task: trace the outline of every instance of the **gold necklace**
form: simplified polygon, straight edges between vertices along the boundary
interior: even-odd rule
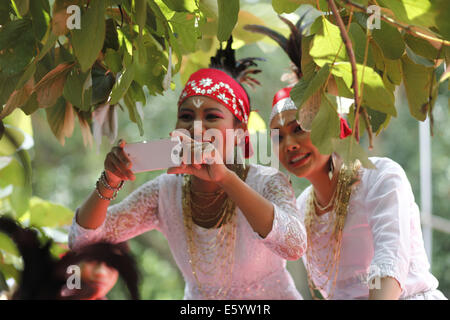
[[[355,161],[348,166],[343,164],[339,172],[338,181],[335,191],[335,195],[333,203],[334,207],[332,216],[333,220],[325,221],[317,216],[314,198],[314,188],[312,188],[307,201],[307,209],[305,221],[305,225],[307,233],[307,263],[306,267],[308,275],[308,283],[312,297],[316,300],[315,290],[321,290],[327,292],[330,281],[332,281],[329,291],[328,300],[333,297],[337,279],[342,241],[342,236],[348,210],[348,206],[352,190],[352,188],[358,180],[358,173],[361,165],[359,161]],[[321,245],[317,239],[323,237],[329,237],[328,241]],[[320,253],[326,251],[326,258],[322,259]],[[322,284],[314,283],[313,278],[317,278],[317,282],[323,282]]]
[[[183,219],[186,231],[188,249],[190,257],[189,262],[191,266],[192,272],[198,288],[203,297],[209,299],[216,299],[220,296],[226,297],[231,285],[234,263],[234,252],[235,248],[237,224],[236,223],[236,205],[230,198],[226,197],[224,203],[218,210],[220,217],[215,225],[203,233],[203,238],[207,238],[212,235],[211,239],[207,240],[203,239],[194,228],[195,221],[193,216],[191,175],[184,175],[182,191]],[[206,293],[199,279],[200,274],[206,276],[214,276],[219,285],[219,290],[212,294]],[[245,182],[248,172],[248,167],[236,166],[234,171]],[[215,236],[209,231],[216,232]],[[214,259],[207,259],[212,255]]]

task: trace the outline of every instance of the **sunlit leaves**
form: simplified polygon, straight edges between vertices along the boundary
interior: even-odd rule
[[[313,58],[315,63],[321,67],[327,63],[331,64],[334,61],[348,61],[347,55],[340,33],[339,28],[335,25],[329,22],[326,18],[322,16],[315,21],[311,27],[311,32],[315,33],[311,46],[310,54]]]
[[[33,197],[30,199],[29,220],[29,224],[36,227],[58,227],[68,225],[71,223],[73,216],[73,211],[61,205],[46,201],[37,197]]]

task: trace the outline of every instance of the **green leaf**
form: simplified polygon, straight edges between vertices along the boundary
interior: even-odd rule
[[[333,139],[334,150],[343,158],[344,163],[348,164],[356,160],[356,159],[360,160],[362,165],[366,168],[371,169],[376,169],[373,163],[369,160],[367,155],[364,149],[360,146],[352,135],[342,139],[337,138]]]
[[[2,250],[6,252],[15,256],[20,256],[20,254],[15,244],[5,233],[1,232],[0,233],[0,250]],[[0,263],[1,266],[4,263]]]
[[[24,169],[20,163],[19,161],[18,161],[14,158],[12,158],[7,166],[1,169],[0,172],[0,179],[1,183],[4,187],[8,185],[18,186],[22,186],[26,184],[26,179]],[[2,158],[4,157],[0,157],[0,159]]]
[[[14,2],[19,14],[23,17],[24,16],[28,13],[30,6],[30,0],[14,0]]]
[[[46,42],[44,46],[41,50],[36,60],[38,61],[42,59],[55,45],[58,38],[59,37],[52,33],[49,33],[49,35]]]
[[[63,94],[64,98],[68,101],[74,106],[81,110],[85,111],[89,111],[91,106],[92,90],[92,80],[90,71],[84,73],[78,68],[73,68],[69,73],[64,87]]]
[[[392,10],[396,17],[399,21],[404,22],[408,24],[419,25],[426,27],[431,27],[436,26],[435,20],[437,12],[434,10],[432,10],[432,2],[429,0],[402,0],[398,1],[386,0],[380,0],[379,4]]]
[[[74,214],[71,210],[61,205],[57,204],[47,201],[41,199],[37,197],[32,197],[30,201],[30,225],[38,227],[60,227],[70,225]]]
[[[297,83],[291,91],[290,95],[298,109],[302,108],[305,102],[307,102],[310,97],[319,90],[320,90],[326,81],[330,73],[329,64],[325,64],[314,77],[311,81],[307,82],[302,79]]]
[[[240,7],[239,0],[218,0],[218,26],[217,37],[219,41],[227,41],[229,38],[236,24],[238,19],[239,9]]]
[[[384,21],[380,21],[380,29],[373,29],[372,32],[373,39],[377,42],[383,52],[384,56],[385,57],[393,60],[401,58],[404,52],[405,48],[405,44],[401,35],[399,31],[394,27]]]
[[[406,55],[402,59],[403,79],[410,111],[411,115],[418,120],[423,121],[425,120],[429,109],[429,105],[430,85],[434,85],[436,81],[433,72],[433,68],[428,68],[422,65],[414,64]]]
[[[311,135],[310,135],[312,143],[316,146],[321,154],[331,154],[333,151],[333,138],[339,138],[340,130],[340,122],[339,117],[337,113],[337,107],[333,101],[333,100],[328,98],[326,95],[322,95],[320,108],[312,123]]]
[[[367,37],[365,33],[358,23],[354,22],[350,26],[349,31],[349,35],[351,39],[355,56],[356,62],[362,64],[364,63],[365,50],[367,39]],[[372,54],[370,48],[368,50],[367,65],[372,66],[374,65]]]
[[[196,34],[195,21],[193,14],[181,13],[176,12],[170,20],[170,24],[173,26],[174,32],[182,50],[183,54],[194,52],[196,48],[197,36]]]
[[[363,65],[357,64],[357,77],[360,90],[359,91],[361,94],[361,82],[363,78],[364,85],[362,104],[365,104],[376,110],[395,116],[397,115],[394,103],[394,95],[386,89],[383,81],[379,74],[375,72],[373,68],[366,66],[364,69],[364,78],[362,77]],[[350,62],[344,62],[336,65],[332,68],[332,74],[342,77],[349,88],[352,86],[352,81],[353,77]]]
[[[421,65],[427,67],[434,67],[434,62],[416,54],[407,46],[406,49],[407,56],[416,64]]]
[[[305,80],[309,80],[313,78],[316,73],[316,65],[311,55],[310,54],[310,50],[312,42],[314,38],[314,36],[308,36],[302,38],[302,50],[301,65],[303,76],[302,78],[305,78]]]
[[[310,54],[313,58],[315,63],[321,67],[327,63],[332,64],[333,62],[348,61],[348,57],[338,27],[331,23],[323,16],[316,19],[316,20],[311,27],[311,32],[315,32],[311,47]]]
[[[75,55],[80,63],[82,72],[86,72],[94,63],[103,47],[105,36],[105,0],[97,0],[91,2],[89,7],[85,13],[81,16],[81,29],[77,30],[78,29],[71,30],[72,38],[72,44],[74,49]]]
[[[410,49],[416,54],[428,59],[431,60],[437,59],[439,57],[439,53],[438,49],[437,49],[427,41],[423,39],[413,36],[407,33],[404,36],[404,38],[405,42]]]
[[[111,92],[109,101],[107,102],[111,105],[118,103],[120,99],[124,96],[130,86],[132,81],[133,81],[135,74],[135,70],[136,68],[134,62],[127,67],[125,68],[123,72],[118,78]]]
[[[19,20],[11,21],[4,25],[0,30],[0,68],[5,76],[10,76],[18,73],[26,67],[36,53],[36,41],[35,41],[32,29],[32,22],[28,19],[21,19]]]
[[[163,0],[163,1],[167,6],[169,8],[172,10],[180,12],[194,12],[197,8],[195,0]]]
[[[32,21],[34,33],[35,37],[39,40],[43,38],[46,33],[47,29],[47,21],[45,15],[45,9],[43,4],[43,0],[34,0],[30,1],[30,12],[32,17]]]
[[[272,0],[272,4],[273,8],[278,14],[287,13],[291,13],[295,11],[303,4],[311,4],[315,9],[317,5],[317,1],[319,3],[319,7],[321,11],[327,11],[328,6],[326,0],[276,0]]]
[[[112,72],[116,74],[117,73],[122,69],[122,59],[120,53],[116,51],[111,49],[107,49],[106,52],[105,56],[104,61],[106,65]]]
[[[0,141],[0,156],[9,156],[14,154],[20,147],[24,143],[25,139],[25,133],[21,129],[17,128],[5,123],[5,128],[3,136]]]
[[[385,73],[384,73],[388,78],[391,83],[396,85],[400,85],[402,80],[402,76],[401,61],[400,59],[394,60],[386,59],[384,60],[385,64]]]
[[[374,110],[366,106],[366,110],[369,116],[370,123],[372,127],[373,132],[374,132],[378,135],[383,128],[385,123],[388,119],[388,115],[384,113]]]

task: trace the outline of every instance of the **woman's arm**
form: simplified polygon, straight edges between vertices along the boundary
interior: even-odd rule
[[[379,288],[374,288],[369,290],[369,300],[398,300],[401,293],[401,289],[399,284],[395,278],[389,277],[385,277],[380,279],[379,284],[380,284]]]
[[[128,158],[123,150],[125,143],[124,141],[120,141],[118,147],[114,147],[107,155],[104,163],[107,182],[111,187],[116,188],[120,185],[121,181],[136,179],[130,169],[131,167],[131,162]],[[101,225],[105,219],[107,210],[111,201],[101,198],[95,189],[86,200],[79,208],[77,212],[76,221],[81,227],[88,229],[96,229]],[[98,183],[98,192],[105,198],[110,198],[114,196],[114,191],[106,188],[102,183]]]
[[[274,218],[274,208],[273,204],[253,189],[243,181],[232,171],[228,170],[223,177],[218,183],[235,203],[240,209],[255,232],[257,232],[263,239],[271,232]]]

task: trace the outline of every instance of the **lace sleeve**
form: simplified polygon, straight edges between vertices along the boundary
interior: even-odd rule
[[[264,238],[260,237],[262,242],[272,251],[283,258],[289,260],[297,260],[306,252],[306,233],[298,208],[297,210],[295,195],[291,185],[287,177],[282,172],[278,172],[273,175],[267,177],[264,183],[262,195],[274,205],[274,217],[272,229],[268,235]]]
[[[75,249],[91,243],[102,241],[106,241],[116,243],[123,242],[144,232],[153,229],[158,229],[159,225],[158,213],[159,179],[157,178],[144,184],[134,191],[119,203],[109,207],[103,224],[96,229],[86,229],[80,226],[76,220],[78,209],[76,211],[69,233],[69,248]]]
[[[411,205],[415,204],[410,184],[402,168],[397,163],[393,163],[382,169],[380,174],[372,173],[374,181],[370,183],[371,186],[366,198],[366,203],[368,215],[368,221],[372,231],[374,247],[374,256],[370,266],[368,281],[372,283],[375,277],[394,277],[398,282],[403,291],[405,284],[409,268],[411,243],[410,236]]]

